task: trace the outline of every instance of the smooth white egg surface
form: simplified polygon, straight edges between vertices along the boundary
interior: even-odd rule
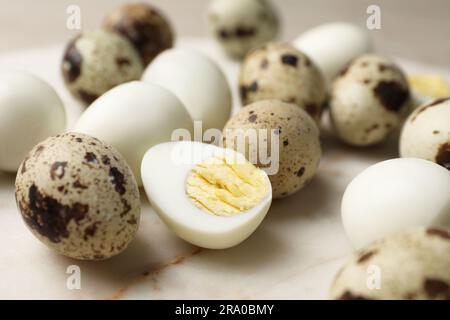
[[[232,104],[231,91],[226,79],[223,73],[213,60],[201,53],[190,49],[173,49],[162,52],[146,69],[142,78],[143,81],[157,84],[167,89],[176,95],[185,105],[193,120],[202,120],[203,130],[214,128],[221,130],[230,116]]]
[[[23,72],[13,71],[0,72],[0,170],[9,171],[13,172],[17,170],[27,153],[39,142],[45,139],[49,136],[64,132],[66,124],[66,116],[63,104],[56,92],[52,87],[42,80],[34,75]]]
[[[306,31],[297,37],[293,42],[294,46],[305,53],[318,65],[327,81],[330,82],[345,65],[355,58],[365,53],[373,51],[373,42],[368,32],[359,26],[345,22],[334,22],[317,26]]]
[[[116,87],[105,93],[86,109],[76,124],[74,131],[87,134],[98,138],[108,143],[114,147],[123,155],[130,166],[139,184],[142,185],[140,174],[140,165],[145,152],[153,145],[170,140],[175,129],[186,129],[192,132],[192,121],[184,106],[177,97],[167,90],[157,85],[137,81],[133,81]]]
[[[383,161],[367,168],[353,179],[347,187],[343,196],[341,207],[342,221],[348,237],[355,248],[359,249],[383,237],[410,227],[427,226],[450,226],[450,172],[444,168],[432,162],[415,158],[402,158]]]
[[[242,242],[252,234],[263,220],[270,207],[272,196],[270,181],[264,171],[255,167],[246,160],[243,155],[232,150],[192,141],[182,141],[159,144],[149,149],[142,162],[141,172],[145,190],[154,209],[165,223],[181,238],[200,247],[215,249],[229,248]],[[222,159],[226,159],[227,165],[223,166]],[[192,174],[199,175],[196,179],[192,179]]]

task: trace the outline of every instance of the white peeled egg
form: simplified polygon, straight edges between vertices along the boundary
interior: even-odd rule
[[[264,183],[265,190],[262,197],[248,210],[238,212],[230,216],[216,215],[201,208],[194,203],[186,191],[187,179],[195,166],[215,157],[235,157],[234,159],[248,163],[243,155],[236,151],[198,142],[186,141],[165,143],[154,146],[145,154],[142,164],[141,172],[145,190],[152,206],[164,222],[181,238],[195,245],[206,248],[217,249],[229,248],[242,242],[252,234],[263,220],[270,207],[272,195],[270,182],[265,172],[258,168],[254,167]]]
[[[295,47],[309,56],[321,70],[324,76],[329,83],[345,65],[355,58],[363,54],[371,52],[373,48],[373,43],[371,38],[367,31],[356,25],[345,22],[334,22],[317,26],[304,32],[295,39],[293,43]]]
[[[45,139],[49,136],[64,132],[66,124],[66,116],[63,104],[61,100],[53,88],[39,78],[25,72],[13,71],[0,72],[0,170],[15,172],[27,154],[38,142]]]
[[[130,166],[139,184],[143,185],[140,178],[140,165],[145,152],[153,145],[167,141],[171,141],[172,135],[176,129],[185,129],[192,133],[192,121],[184,106],[177,97],[167,90],[157,85],[137,81],[133,81],[116,87],[105,93],[86,109],[76,124],[74,131],[90,135],[106,142],[114,147],[123,155]]]
[[[359,249],[375,241],[391,234],[411,227],[440,226],[446,227],[450,226],[450,172],[444,168],[432,162],[416,158],[401,158],[383,161],[369,167],[353,179],[347,187],[343,196],[341,207],[342,221],[348,237],[355,248]]]
[[[215,62],[205,55],[197,51],[186,49],[172,49],[165,51],[156,57],[154,61],[146,68],[142,78],[143,81],[157,84],[167,89],[176,95],[185,105],[193,120],[202,121],[203,130],[214,128],[221,130],[230,116],[232,104],[231,92],[225,76]]]

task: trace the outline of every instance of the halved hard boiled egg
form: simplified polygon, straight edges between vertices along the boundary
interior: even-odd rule
[[[236,151],[198,142],[188,141],[178,141],[159,144],[149,149],[142,160],[141,173],[144,187],[151,204],[163,221],[181,238],[197,246],[213,249],[220,249],[232,247],[242,242],[252,234],[263,220],[270,207],[272,197],[271,184],[266,173],[246,160],[244,156]]]

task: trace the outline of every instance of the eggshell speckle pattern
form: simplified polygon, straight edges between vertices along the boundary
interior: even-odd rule
[[[349,300],[360,300],[383,299],[389,300],[410,299],[430,299],[434,300],[441,299],[450,300],[450,230],[430,227],[409,230],[385,238],[372,244],[354,256],[337,275],[331,289],[331,295],[332,299]],[[378,277],[378,287],[371,287],[369,277]],[[375,280],[372,285],[377,285]]]
[[[100,30],[79,35],[71,41],[66,48],[63,58],[62,65],[62,72],[65,83],[72,94],[78,99],[87,104],[91,103],[102,94],[112,88],[122,83],[139,79],[143,71],[143,65],[137,52],[125,38],[113,32]]]
[[[128,39],[139,53],[145,67],[148,64],[161,52],[172,47],[174,40],[174,35],[169,21],[157,9],[150,5],[145,3],[130,3],[118,7],[107,16],[104,21],[104,26],[107,30],[116,31]]]
[[[35,146],[22,163],[16,178],[16,200],[24,221],[33,234],[46,245],[64,255],[74,258],[86,260],[102,260],[113,256],[124,250],[134,237],[139,225],[140,215],[139,191],[134,177],[130,169],[120,154],[111,147],[92,137],[77,133],[69,133],[51,137]]]
[[[354,60],[340,72],[333,84],[330,103],[330,115],[336,132],[340,139],[346,143],[357,146],[366,146],[376,144],[386,139],[388,135],[400,125],[408,108],[410,100],[410,93],[407,81],[402,71],[392,62],[384,57],[368,54]]]
[[[279,28],[279,22],[275,11],[271,3],[267,0],[215,0],[211,2],[208,11],[208,26],[212,35],[222,47],[227,54],[235,58],[243,58],[248,51],[274,39],[277,35]]]
[[[400,153],[402,157],[416,157],[432,161],[450,170],[450,98],[443,98],[435,100],[416,109],[408,118],[404,125],[400,139]]]
[[[278,99],[288,103],[296,104],[307,111],[317,122],[320,118],[322,109],[326,99],[326,94],[325,83],[319,70],[313,63],[310,58],[290,45],[282,43],[270,43],[260,48],[254,50],[246,56],[241,68],[239,80],[239,85],[242,103],[244,105],[261,100],[268,99]]]
[[[225,126],[223,134],[225,147],[236,149],[237,145],[235,138],[241,129],[245,130],[250,129],[261,129],[274,130],[279,138],[279,169],[277,173],[269,176],[272,186],[273,198],[281,198],[289,195],[299,190],[311,180],[317,169],[321,154],[321,148],[319,138],[319,130],[311,117],[303,110],[295,105],[282,102],[278,100],[264,100],[249,105],[233,116]],[[249,154],[261,152],[258,148],[263,148],[267,143],[258,141],[257,143],[247,143],[246,148]],[[271,140],[268,144],[270,149]]]

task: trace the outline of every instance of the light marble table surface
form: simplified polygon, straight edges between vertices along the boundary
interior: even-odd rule
[[[154,212],[141,189],[142,217],[137,237],[126,251],[110,260],[99,262],[78,261],[61,256],[49,250],[31,235],[22,221],[14,200],[14,174],[0,173],[0,299],[30,298],[35,299],[274,299],[327,299],[330,285],[335,274],[352,253],[352,249],[345,235],[340,218],[340,202],[344,189],[354,176],[370,165],[382,160],[397,157],[397,140],[394,136],[383,145],[359,150],[344,146],[325,131],[322,135],[323,156],[317,175],[309,185],[297,193],[285,199],[274,201],[268,215],[259,228],[251,237],[237,247],[225,250],[210,250],[197,248],[178,238],[169,230]],[[63,46],[56,46],[29,51],[17,52],[0,55],[0,70],[10,68],[26,70],[38,75],[52,84],[65,102],[70,130],[83,108],[70,97],[63,84],[59,69]],[[206,40],[193,38],[180,40],[177,46],[195,48],[207,54],[220,64],[227,76],[234,92],[234,111],[239,108],[236,85],[238,69],[238,64],[225,58],[212,43]],[[438,72],[450,78],[448,71],[401,59],[396,59],[407,72]],[[67,289],[67,268],[72,265],[80,266],[81,273],[81,289]]]

